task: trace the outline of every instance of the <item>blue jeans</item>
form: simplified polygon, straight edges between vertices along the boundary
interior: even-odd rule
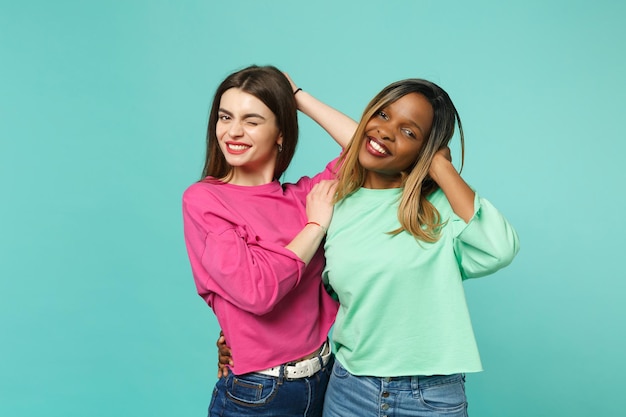
[[[323,413],[324,417],[428,417],[436,416],[445,417],[467,417],[467,404],[464,385],[465,379],[464,374],[459,374],[436,376],[414,376],[386,378],[351,375],[336,359],[326,394]]]
[[[257,416],[278,417],[321,417],[324,398],[334,360],[332,355],[328,364],[315,374],[309,378],[288,379],[281,377],[276,377],[255,373],[234,375],[231,371],[228,376],[220,379],[215,386],[209,409],[209,417]]]

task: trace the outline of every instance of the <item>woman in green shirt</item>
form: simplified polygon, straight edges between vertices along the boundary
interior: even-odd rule
[[[458,124],[462,149],[464,138],[460,117],[448,94],[434,83],[419,79],[408,79],[388,85],[368,104],[352,138],[341,157],[337,201],[325,244],[326,264],[324,279],[338,298],[340,307],[332,334],[336,361],[325,399],[324,416],[467,416],[467,406],[464,388],[464,373],[482,370],[463,289],[463,280],[488,275],[509,264],[520,249],[517,234],[504,217],[487,201],[470,188],[452,165],[448,146]],[[346,121],[333,115],[302,93],[297,106],[332,134],[338,131],[337,121]]]

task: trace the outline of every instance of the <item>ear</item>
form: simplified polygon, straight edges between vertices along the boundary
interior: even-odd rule
[[[283,143],[283,136],[282,132],[279,132],[276,143],[278,145],[282,145]]]

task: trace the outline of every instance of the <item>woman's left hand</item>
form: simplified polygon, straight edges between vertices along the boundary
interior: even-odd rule
[[[331,221],[334,207],[333,200],[335,194],[338,181],[336,180],[323,180],[313,186],[306,199],[306,210],[308,221],[318,223],[322,226],[324,230],[327,230]]]
[[[298,88],[294,81],[291,78],[288,73],[284,72],[283,73],[290,83],[292,88],[292,91],[295,92]]]

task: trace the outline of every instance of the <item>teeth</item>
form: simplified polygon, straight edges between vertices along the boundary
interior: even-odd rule
[[[244,150],[248,148],[248,146],[244,145],[228,144],[229,149],[231,149],[236,151],[240,151]]]
[[[379,144],[372,140],[370,140],[370,144],[372,148],[373,148],[377,151],[384,154],[387,154],[387,151],[379,145]]]

